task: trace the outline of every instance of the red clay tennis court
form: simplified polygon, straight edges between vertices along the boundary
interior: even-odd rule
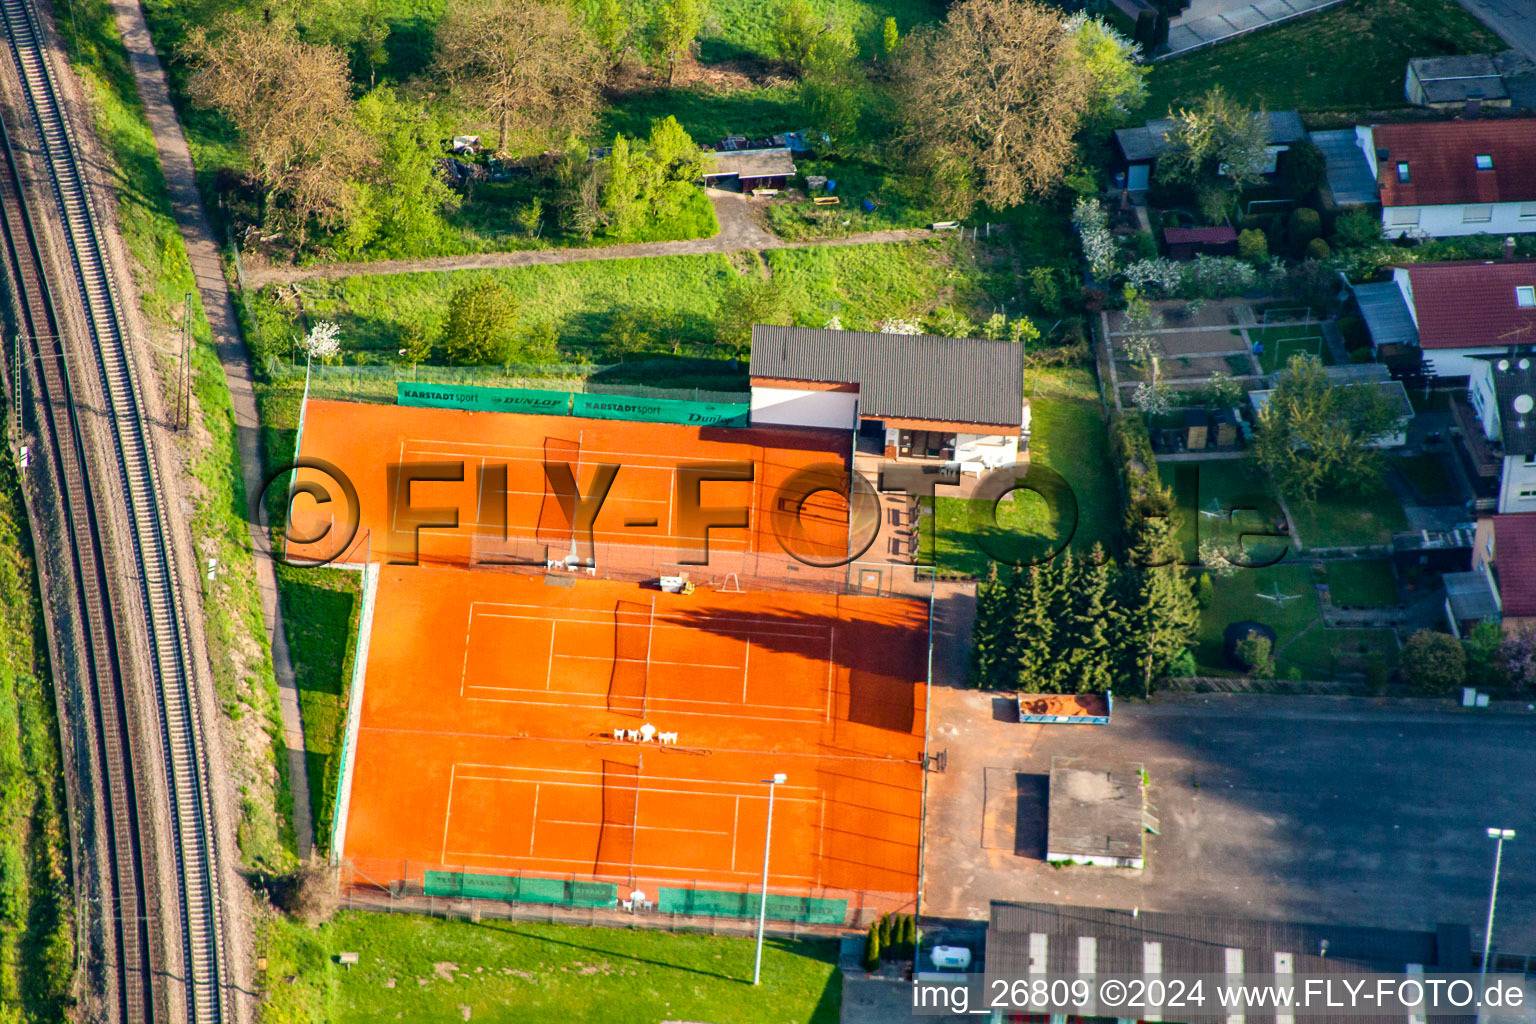
[[[635,584],[442,568],[381,566],[346,811],[343,855],[368,877],[415,879],[440,870],[604,880],[626,886],[755,891],[762,863],[768,775],[785,773],[774,807],[771,891],[807,895],[846,892],[883,894],[891,906],[909,902],[918,883],[926,710],[927,604],[899,599],[796,593],[664,593]]]
[[[318,506],[305,496],[294,500],[292,536],[319,541],[288,544],[288,557],[354,564],[375,561],[464,564],[503,561],[544,568],[548,561],[638,579],[673,572],[684,559],[698,563],[702,550],[689,523],[689,501],[703,508],[742,508],[749,518],[746,528],[714,528],[707,536],[713,574],[788,575],[807,566],[758,568],[758,556],[787,561],[773,531],[787,520],[781,486],[814,466],[829,485],[848,477],[849,439],[834,431],[707,427],[322,401],[306,404],[300,455],[336,466],[357,488],[359,531],[346,551],[336,551],[341,530],[329,529],[342,503]],[[848,549],[848,506],[842,497],[822,492],[790,511],[807,533],[809,544],[834,556]],[[591,544],[585,535],[583,511],[553,486],[546,466],[567,467],[581,496],[591,496],[605,472],[613,474],[606,497],[590,522]],[[458,468],[459,480],[408,480],[396,467],[435,464]],[[751,479],[693,481],[689,474],[710,466],[751,467]],[[336,487],[314,470],[301,470],[297,479]],[[454,528],[433,526],[456,517]]]

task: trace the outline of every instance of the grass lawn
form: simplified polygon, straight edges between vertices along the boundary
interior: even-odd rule
[[[406,915],[348,913],[314,931],[282,920],[269,923],[264,944],[268,959],[266,1019],[300,1024],[344,1024],[396,1020],[445,1022],[467,1020],[500,1024],[623,1020],[631,1024],[658,1024],[662,1021],[729,1021],[733,1024],[834,1024],[839,1019],[841,984],[835,968],[836,943],[769,939],[764,945],[761,987],[752,987],[753,945],[752,940],[666,932],[488,921],[477,924]],[[333,958],[342,950],[359,952],[360,963],[349,970],[336,965]]]
[[[1456,488],[1451,472],[1442,456],[1431,453],[1422,453],[1393,460],[1392,464],[1403,476],[1419,497],[1430,502],[1446,501],[1454,497]]]
[[[1247,329],[1250,341],[1260,344],[1264,347],[1259,359],[1263,373],[1274,373],[1286,366],[1292,358],[1303,355],[1315,355],[1326,365],[1331,365],[1333,361],[1328,347],[1322,336],[1321,326],[1283,325],[1271,327]]]
[[[1318,619],[1320,609],[1309,566],[1295,563],[1284,563],[1261,569],[1239,569],[1227,575],[1213,578],[1214,598],[1210,607],[1201,612],[1195,647],[1196,659],[1202,670],[1218,674],[1234,674],[1235,670],[1225,660],[1223,645],[1224,629],[1233,622],[1252,620],[1271,626],[1277,633],[1276,649],[1281,649]],[[1294,599],[1279,601],[1259,596],[1276,594]]]
[[[1257,533],[1270,532],[1273,524],[1263,515],[1263,504],[1273,500],[1268,478],[1245,458],[1229,458],[1186,463],[1160,462],[1158,466],[1163,482],[1173,490],[1180,513],[1179,523],[1182,548],[1186,561],[1196,560],[1201,541],[1209,541],[1229,549],[1241,544],[1248,562],[1267,562],[1283,554],[1278,543],[1257,538],[1242,540],[1241,535],[1246,531]],[[1278,514],[1277,505],[1270,510]]]
[[[312,811],[317,845],[322,853],[328,851],[339,769],[339,760],[360,610],[360,577],[358,572],[329,568],[304,568],[279,564],[277,570],[288,642],[294,666],[303,719]]]
[[[563,350],[602,363],[619,361],[603,339],[619,314],[632,313],[649,323],[658,351],[626,355],[682,354],[730,357],[733,351],[718,345],[720,304],[741,277],[739,267],[761,274],[757,258],[711,254],[605,261],[478,271],[439,272],[306,282],[304,299],[310,316],[339,321],[347,351],[374,350],[387,361],[393,361],[402,324],[418,319],[433,328],[444,320],[451,295],[480,275],[490,274],[503,283],[519,304],[518,327],[554,326]],[[912,243],[769,251],[763,259],[786,294],[794,322],[819,327],[836,314],[846,329],[870,329],[881,319],[919,315],[947,304],[980,320],[1017,286],[1006,273],[982,262],[991,249],[949,239]],[[300,331],[289,312],[264,293],[257,301],[264,333],[287,353],[286,336]]]
[[[74,964],[71,876],[68,867],[69,841],[60,762],[54,692],[47,659],[46,640],[25,508],[9,456],[0,468],[0,954],[0,1007],[27,1008],[31,1014],[0,1014],[6,1020],[60,1021],[68,1019]]]
[[[1298,531],[1300,543],[1309,549],[1390,544],[1391,533],[1408,529],[1406,517],[1395,495],[1383,484],[1379,489],[1369,492],[1353,491],[1335,491],[1322,493],[1312,501],[1290,500],[1287,505]]]
[[[1280,657],[1281,663],[1297,666],[1308,678],[1324,678],[1346,674],[1364,673],[1377,658],[1389,670],[1397,665],[1399,648],[1394,632],[1389,629],[1325,628],[1320,622],[1316,622],[1285,647]]]
[[[1171,108],[1189,104],[1214,85],[1221,84],[1234,98],[1272,110],[1299,109],[1304,112],[1404,108],[1403,83],[1407,59],[1414,57],[1496,52],[1507,48],[1497,37],[1452,0],[1352,0],[1337,7],[1157,64],[1148,79],[1149,98],[1140,115],[1158,118]]]
[[[1061,474],[1071,487],[1077,503],[1077,521],[1071,542],[1074,550],[1087,551],[1096,543],[1110,549],[1118,530],[1119,500],[1111,465],[1096,384],[1090,371],[1082,369],[1051,369],[1026,378],[1026,392],[1031,398],[1031,428],[1030,463],[1046,466]],[[932,537],[922,537],[924,559],[931,556],[939,571],[983,575],[988,559],[973,539],[981,532],[1000,533],[995,547],[1016,548],[1023,557],[1036,557],[1060,545],[1062,536],[1072,525],[1063,505],[1053,508],[1034,492],[1014,491],[1012,500],[997,502],[995,527],[984,501],[937,497]]]
[[[1399,603],[1395,578],[1390,563],[1384,559],[1363,559],[1343,562],[1331,562],[1326,564],[1326,581],[1329,587],[1330,599],[1334,605],[1353,608],[1394,607]]]

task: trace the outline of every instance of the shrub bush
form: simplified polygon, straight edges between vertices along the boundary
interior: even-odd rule
[[[1209,609],[1214,601],[1214,587],[1209,573],[1201,573],[1196,583],[1195,590],[1196,603],[1201,610]]]
[[[871,922],[866,939],[866,943],[863,960],[863,965],[866,971],[873,972],[879,969],[881,953],[880,930],[880,922]]]
[[[1379,216],[1366,209],[1357,209],[1344,214],[1335,223],[1334,243],[1335,248],[1364,248],[1380,242],[1383,237],[1383,227]]]
[[[1326,180],[1326,160],[1321,150],[1308,140],[1291,145],[1281,158],[1281,172],[1290,196],[1297,201],[1306,201]]]
[[[1358,316],[1349,315],[1338,317],[1337,326],[1344,340],[1346,348],[1352,351],[1359,348],[1369,347],[1370,341],[1369,332],[1362,318]]]
[[[1305,249],[1305,256],[1309,259],[1323,260],[1331,257],[1331,248],[1325,239],[1318,237],[1314,237],[1307,242]]]
[[[1321,218],[1317,211],[1306,207],[1301,207],[1292,211],[1288,219],[1288,233],[1293,248],[1299,253],[1304,251],[1307,243],[1321,234]]]
[[[1256,229],[1249,229],[1238,233],[1238,257],[1257,265],[1267,264],[1269,253],[1268,240],[1263,232]]]
[[[1422,628],[1410,636],[1402,651],[1401,664],[1404,678],[1416,692],[1433,695],[1449,694],[1466,682],[1466,654],[1460,642],[1448,634]]]

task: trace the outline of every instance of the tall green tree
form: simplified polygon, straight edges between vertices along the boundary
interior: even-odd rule
[[[903,44],[898,78],[909,124],[907,138],[917,147],[927,168],[953,167],[956,160],[979,181],[980,198],[997,207],[1011,206],[1056,187],[1077,157],[1076,134],[1095,86],[1073,39],[1064,32],[1060,11],[1031,0],[956,0],[940,25],[911,32]]]
[[[1011,669],[1006,655],[1012,632],[1009,627],[1013,617],[1008,582],[999,575],[997,563],[989,563],[987,576],[977,585],[975,618],[969,660],[969,682],[974,688],[991,689],[1007,684],[1004,680],[1004,673]]]
[[[369,142],[375,159],[359,183],[361,194],[358,212],[347,228],[347,246],[355,252],[374,242],[385,256],[420,252],[445,230],[443,214],[458,208],[462,198],[436,173],[442,129],[419,103],[401,100],[389,86],[379,86],[362,97],[357,104],[357,124]]]
[[[1085,112],[1090,121],[1129,114],[1142,106],[1146,98],[1145,78],[1151,71],[1151,64],[1145,63],[1137,45],[1118,32],[1101,19],[1078,13],[1065,20],[1064,28],[1076,47],[1078,59],[1082,61],[1092,82]]]
[[[472,283],[460,288],[450,297],[448,312],[443,334],[445,347],[450,361],[456,364],[491,364],[505,361],[511,355],[511,329],[517,316],[517,305],[507,289],[492,277],[482,276]]]
[[[1384,456],[1375,443],[1401,425],[1400,414],[1385,393],[1373,383],[1347,385],[1333,381],[1315,356],[1297,356],[1280,372],[1265,409],[1259,414],[1252,450],[1253,458],[1274,477],[1276,484],[1284,495],[1310,501],[1325,487],[1373,488],[1379,485],[1384,469]]]
[[[576,22],[568,6],[533,0],[460,0],[448,5],[437,33],[436,70],[465,104],[497,130],[496,153],[508,154],[521,149],[541,149],[571,134],[584,134],[594,125],[599,104],[600,67],[603,57],[583,24]]]
[[[1052,617],[1053,570],[1051,562],[1015,570],[1017,597],[1015,601],[1012,641],[1017,688],[1029,692],[1048,692],[1053,683],[1053,660],[1057,648],[1056,635],[1058,627],[1065,624]]]
[[[784,0],[775,11],[772,38],[775,51],[782,60],[797,71],[803,70],[817,37],[827,29],[827,19],[807,0]]]
[[[1177,110],[1167,136],[1169,145],[1157,159],[1157,175],[1164,181],[1197,183],[1218,175],[1236,187],[1261,181],[1268,162],[1269,120],[1263,108],[1252,109],[1235,100],[1219,86],[1214,86],[1194,106]]]
[[[704,0],[663,0],[656,9],[647,30],[647,43],[654,64],[665,69],[667,86],[673,85],[677,68],[689,55],[702,23],[704,15]]]
[[[604,179],[601,186],[601,206],[610,228],[615,234],[624,235],[634,229],[643,218],[642,191],[644,183],[628,138],[619,133],[616,137],[609,153],[603,160]]]
[[[1192,642],[1199,620],[1199,611],[1189,576],[1179,563],[1180,547],[1176,520],[1171,516],[1147,516],[1132,525],[1126,557],[1127,565],[1121,576],[1123,628],[1117,632],[1122,641],[1117,646],[1119,675],[1142,694]]]
[[[1071,691],[1079,693],[1103,693],[1114,687],[1117,665],[1111,636],[1120,625],[1119,606],[1113,584],[1113,565],[1097,545],[1090,556],[1076,560],[1072,579],[1073,625],[1074,642],[1066,657],[1066,667]]]
[[[827,135],[836,146],[854,134],[864,98],[865,79],[856,62],[857,50],[851,37],[843,32],[828,30],[815,39],[806,58],[801,86],[801,99],[813,127]]]
[[[591,34],[612,68],[618,67],[633,44],[635,29],[630,5],[623,0],[598,0],[590,10],[587,24]]]

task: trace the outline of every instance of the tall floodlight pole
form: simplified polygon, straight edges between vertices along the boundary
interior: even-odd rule
[[[769,863],[774,797],[776,785],[786,783],[787,777],[784,773],[777,773],[770,779],[761,780],[769,785],[769,789],[759,916],[757,931],[753,981],[754,987],[760,983],[762,949],[765,925]]]
[[[1479,999],[1482,995],[1491,951],[1491,939],[1494,922],[1495,906],[1500,873],[1503,841],[1515,839],[1516,833],[1513,829],[1499,828],[1488,828],[1486,832],[1488,837],[1496,840],[1496,854],[1485,933],[1484,947],[1480,966]]]

